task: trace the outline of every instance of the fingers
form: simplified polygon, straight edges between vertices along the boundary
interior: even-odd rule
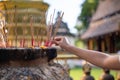
[[[55,45],[59,45],[60,44],[56,41],[54,40],[51,42],[55,44]]]
[[[61,38],[56,38],[53,40],[57,41],[61,41]]]
[[[59,42],[62,42],[63,37],[55,37],[52,42],[56,44],[57,46],[61,43]]]
[[[55,37],[54,40],[57,41],[61,41],[62,39],[62,37]]]

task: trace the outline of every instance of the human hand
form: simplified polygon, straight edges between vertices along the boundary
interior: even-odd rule
[[[68,41],[66,37],[55,37],[53,41],[54,44],[55,42],[55,44],[60,46],[61,48],[65,48],[69,45]]]

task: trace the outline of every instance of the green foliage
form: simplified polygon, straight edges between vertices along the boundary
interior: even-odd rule
[[[93,13],[95,12],[98,4],[98,0],[85,0],[85,1],[82,5],[82,10],[80,16],[79,15],[78,20],[82,21],[82,22],[84,26],[84,28],[86,28],[87,29],[91,18]]]
[[[78,31],[82,30],[84,27],[84,26],[81,22],[80,24],[75,26],[75,27],[77,30]]]
[[[77,26],[74,27],[79,31],[84,27],[82,27],[77,25]]]
[[[76,46],[81,48],[85,48],[85,46],[83,42],[84,41],[82,41],[78,39],[75,41],[75,44]]]
[[[95,12],[98,4],[98,0],[85,0],[83,4],[82,5],[82,9],[81,13],[78,18],[78,19],[80,23],[81,24],[76,25],[75,27],[77,30],[79,35],[80,35],[87,29],[91,18],[93,13]],[[82,45],[84,45],[83,41],[76,40],[78,41],[74,42],[77,43],[75,45],[79,47],[85,48],[83,47],[86,47]]]

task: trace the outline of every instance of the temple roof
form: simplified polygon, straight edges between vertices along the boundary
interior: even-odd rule
[[[120,10],[120,0],[100,0],[99,3],[98,7],[95,14],[93,15],[92,20],[93,21],[97,20],[98,19],[102,18],[108,15],[118,11]]]
[[[99,4],[98,8],[96,12],[93,16],[90,24],[88,29],[81,37],[81,39],[87,39],[103,35],[110,33],[115,32],[120,30],[120,0],[101,0]]]
[[[75,35],[71,33],[68,27],[67,23],[66,23],[62,21],[61,22],[61,23],[58,29],[57,35],[60,35],[58,36],[63,35],[75,37]],[[56,22],[55,22],[54,26],[58,23]]]
[[[119,15],[119,19],[109,21],[104,23],[100,25],[99,24],[97,25],[95,24],[90,26],[92,27],[89,27],[87,31],[81,36],[81,39],[86,39],[91,38],[102,35],[110,33],[115,32],[120,30],[120,17]],[[104,22],[103,20],[102,22]]]

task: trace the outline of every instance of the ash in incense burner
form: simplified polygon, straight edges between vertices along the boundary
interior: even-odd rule
[[[57,63],[55,63],[54,64],[53,59],[57,57],[57,52],[55,48],[49,48],[43,49],[37,48],[31,49],[33,48],[1,48],[0,51],[0,80],[68,80],[68,75],[67,71],[63,68],[63,66]]]
[[[56,57],[57,57],[56,49],[54,48],[48,48],[44,49],[40,48],[33,48],[35,49],[31,48],[0,48],[0,62],[13,61],[31,61],[39,58],[43,58],[46,57],[48,61],[48,62]]]

